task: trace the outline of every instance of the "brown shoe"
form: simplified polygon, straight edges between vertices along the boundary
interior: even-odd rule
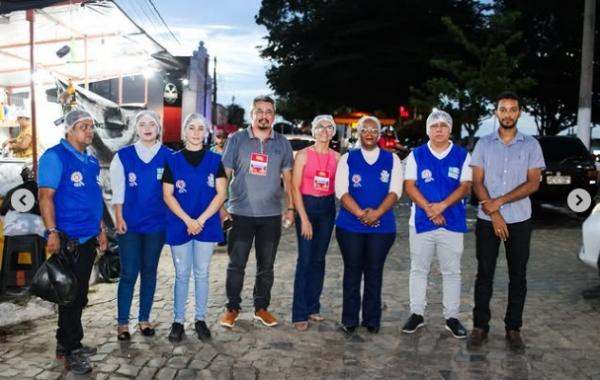
[[[232,328],[237,320],[239,315],[239,311],[237,310],[231,309],[227,309],[224,313],[222,317],[220,322],[221,326]]]
[[[480,348],[486,341],[487,343],[488,336],[488,332],[480,328],[473,328],[473,329],[468,339],[467,343],[467,347],[470,349],[475,348]]]
[[[305,331],[308,329],[309,325],[310,324],[306,321],[303,321],[299,322],[294,322],[293,325],[296,330],[301,331]]]
[[[260,309],[256,310],[254,315],[254,319],[261,321],[265,326],[272,327],[277,325],[278,323],[276,318],[269,312],[265,309]]]
[[[515,353],[521,354],[525,352],[525,345],[523,341],[519,331],[515,330],[506,330],[506,334],[505,337],[508,345],[511,351]]]
[[[312,314],[309,316],[309,320],[311,321],[318,322],[324,321],[325,319],[324,317],[317,313],[316,314]]]

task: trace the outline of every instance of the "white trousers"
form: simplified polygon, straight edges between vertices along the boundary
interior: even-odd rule
[[[411,313],[423,316],[427,305],[426,296],[428,277],[433,257],[437,253],[440,269],[443,279],[443,314],[445,319],[457,318],[460,306],[461,280],[461,258],[463,250],[463,242],[464,234],[450,231],[442,228],[432,231],[417,234],[414,227],[410,227],[409,237],[411,261],[411,267],[409,284],[410,302]]]

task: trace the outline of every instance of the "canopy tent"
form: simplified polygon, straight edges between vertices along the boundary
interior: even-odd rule
[[[0,88],[4,88],[10,101],[11,93],[29,90],[31,102],[33,145],[35,159],[37,143],[35,93],[37,86],[51,87],[55,85],[57,78],[70,79],[86,87],[89,82],[121,77],[148,72],[184,68],[185,64],[172,55],[140,26],[135,22],[113,1],[99,0],[74,0],[57,2],[47,1],[25,1],[2,5],[2,12],[8,7],[22,6],[18,10],[8,13],[0,14]],[[37,165],[36,158],[33,162],[35,172]],[[50,3],[55,4],[38,9]]]
[[[167,68],[178,64],[176,59],[164,59],[169,53],[140,27],[131,20],[114,2],[104,1],[85,2],[74,1],[67,3],[63,2],[41,9],[32,10],[33,15],[35,82],[49,84],[55,83],[53,76],[72,79],[77,82],[94,81]],[[31,77],[29,64],[30,28],[25,11],[17,11],[0,16],[0,86],[10,89],[29,86]],[[56,52],[64,54],[61,58]]]

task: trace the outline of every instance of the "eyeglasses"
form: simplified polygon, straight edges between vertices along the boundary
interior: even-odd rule
[[[315,131],[318,132],[324,131],[328,132],[332,132],[334,131],[334,127],[332,126],[324,126],[318,125],[320,126],[315,127]]]
[[[361,134],[365,135],[368,134],[378,134],[379,132],[379,130],[377,129],[362,129],[361,132]]]

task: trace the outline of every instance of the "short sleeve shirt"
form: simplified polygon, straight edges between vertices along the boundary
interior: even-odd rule
[[[276,216],[282,213],[282,196],[283,190],[281,177],[282,171],[292,170],[293,158],[293,153],[290,142],[279,133],[272,131],[270,136],[263,141],[254,136],[250,127],[245,130],[238,131],[228,138],[222,160],[224,168],[233,170],[232,180],[230,185],[229,212],[235,215],[254,217]],[[257,159],[257,154],[267,157],[266,172],[262,172],[258,176],[255,171],[251,172],[251,161]]]
[[[481,138],[474,149],[471,161],[471,167],[481,167],[484,171],[484,185],[491,197],[495,198],[505,195],[527,181],[527,174],[529,169],[540,168],[546,168],[540,144],[535,138],[518,132],[512,141],[505,145],[497,131]],[[531,217],[531,200],[527,197],[504,205],[500,209],[501,214],[507,223],[515,223],[525,221]],[[490,217],[485,214],[480,206],[477,217],[489,221]]]

